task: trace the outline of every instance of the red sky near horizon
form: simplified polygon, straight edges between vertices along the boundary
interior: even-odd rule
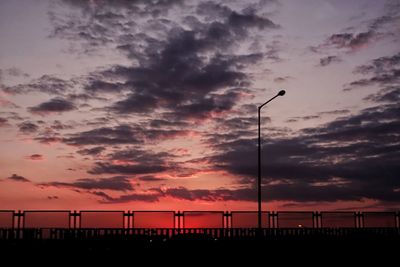
[[[400,2],[396,0],[375,1],[261,0],[237,1],[173,0],[169,1],[53,0],[0,1],[0,170],[0,210],[155,210],[256,210],[257,148],[257,107],[283,89],[287,92],[262,109],[263,210],[395,210],[400,208],[400,49]]]

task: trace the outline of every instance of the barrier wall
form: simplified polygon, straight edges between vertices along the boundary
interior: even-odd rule
[[[354,212],[321,212],[321,227],[324,228],[324,227],[333,228],[343,227],[348,228],[355,228],[357,225],[357,220],[356,213]]]
[[[24,214],[23,227],[26,228],[70,228],[70,211],[25,211]]]
[[[133,217],[133,228],[175,228],[175,215],[173,211],[135,211]]]
[[[314,227],[314,219],[313,212],[278,212],[277,215],[277,227],[280,228],[310,228]]]
[[[151,228],[166,229],[212,229],[221,228],[225,229],[232,228],[258,228],[258,213],[254,211],[234,211],[230,212],[216,211],[185,211],[181,212],[167,211],[106,211],[102,210],[92,211],[56,211],[36,210],[22,211],[0,210],[0,228],[32,229],[45,228],[76,229],[80,228],[101,229],[147,229]],[[400,212],[332,212],[288,211],[269,212],[265,211],[262,215],[262,227],[266,229],[271,228],[341,228],[399,228]]]
[[[367,228],[374,227],[389,227],[391,228],[396,227],[396,213],[394,212],[364,212],[363,215],[363,227]]]
[[[234,228],[254,228],[258,227],[258,212],[248,211],[237,211],[231,213],[231,227]],[[265,228],[269,228],[270,226],[270,213],[268,212],[262,212],[262,227]]]
[[[224,216],[223,212],[215,211],[186,211],[184,212],[183,213],[183,228],[224,228]]]
[[[0,228],[12,228],[14,225],[14,211],[0,211]]]
[[[80,211],[80,228],[124,228],[124,211]]]

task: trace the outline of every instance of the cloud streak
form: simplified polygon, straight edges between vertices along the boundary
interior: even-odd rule
[[[33,113],[34,114],[44,115],[54,113],[61,113],[71,111],[76,109],[75,105],[71,102],[67,100],[60,98],[55,98],[45,102],[44,102],[36,106],[28,108],[29,112]]]
[[[26,157],[25,158],[29,160],[38,161],[42,160],[44,159],[43,155],[39,154],[34,154],[30,155]]]
[[[107,178],[99,178],[95,179],[91,178],[85,178],[79,179],[73,182],[55,182],[43,183],[39,186],[51,186],[60,187],[73,188],[89,190],[97,189],[102,190],[124,191],[128,191],[133,190],[133,188],[127,176],[115,176]]]
[[[12,181],[19,182],[29,182],[31,181],[23,176],[16,174],[14,174],[9,177],[7,177],[7,179]]]

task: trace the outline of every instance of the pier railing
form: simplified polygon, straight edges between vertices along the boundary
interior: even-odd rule
[[[88,211],[48,210],[28,210],[24,211],[0,210],[0,228],[17,229],[51,228],[56,229],[179,229],[214,229],[257,228],[257,211],[122,211],[92,210]],[[400,218],[400,212],[392,212],[326,211],[279,211],[269,212],[262,212],[262,225],[264,229],[310,229],[333,228],[399,228]]]

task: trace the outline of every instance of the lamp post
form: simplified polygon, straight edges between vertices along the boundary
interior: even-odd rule
[[[285,95],[285,92],[286,91],[282,90],[278,92],[279,93],[258,107],[258,178],[257,182],[258,190],[258,228],[261,235],[262,223],[262,209],[261,184],[261,109],[268,103],[277,97]]]

